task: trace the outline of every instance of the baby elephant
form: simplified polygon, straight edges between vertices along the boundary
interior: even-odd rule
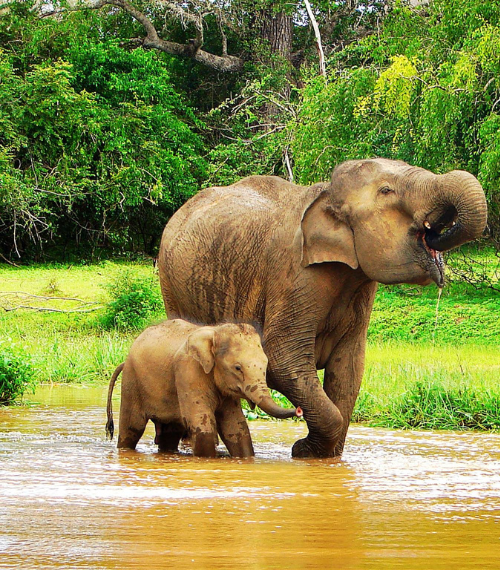
[[[118,447],[134,449],[143,434],[148,420],[152,420],[157,428],[155,441],[161,451],[176,451],[181,438],[187,431],[190,435],[194,456],[215,457],[218,431],[231,456],[246,457],[254,455],[251,437],[239,400],[243,397],[274,417],[285,418],[302,415],[300,408],[286,410],[275,404],[270,395],[266,383],[267,360],[257,331],[249,324],[224,324],[216,326],[198,326],[177,318],[148,328],[135,341],[125,362],[118,366],[110,381],[108,397],[106,430],[112,439],[114,430],[111,401],[114,385],[119,374],[123,370]]]

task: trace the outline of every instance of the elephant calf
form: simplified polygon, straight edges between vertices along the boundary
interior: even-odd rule
[[[134,341],[126,361],[119,365],[111,378],[108,395],[106,432],[113,438],[114,427],[111,400],[116,378],[123,370],[118,447],[134,449],[144,432],[148,420],[152,420],[157,428],[155,441],[161,451],[176,451],[180,440],[187,430],[190,435],[194,455],[208,457],[216,456],[217,431],[232,456],[245,457],[255,455],[250,434],[239,400],[243,397],[274,417],[285,418],[302,415],[300,408],[285,410],[273,402],[266,384],[266,372],[268,361],[262,347],[260,337],[253,326],[246,324],[224,324],[216,326],[199,326],[176,318],[148,328]]]

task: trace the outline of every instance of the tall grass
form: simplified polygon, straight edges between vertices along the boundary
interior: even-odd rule
[[[369,346],[367,352],[367,363],[364,379],[353,417],[353,421],[364,422],[376,426],[403,428],[436,429],[500,429],[500,347],[492,345],[429,346],[418,344],[396,344],[391,342]]]
[[[370,422],[371,426],[379,426],[403,429],[449,429],[500,430],[500,392],[494,393],[488,391],[479,393],[471,387],[465,386],[458,388],[447,389],[438,382],[423,382],[419,381],[398,397],[385,409],[378,412]]]

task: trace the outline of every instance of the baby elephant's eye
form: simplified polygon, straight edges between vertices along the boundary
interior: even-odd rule
[[[386,186],[383,187],[379,189],[379,191],[382,194],[386,195],[395,192],[392,189]]]
[[[238,371],[241,371],[242,369],[240,365],[235,365],[235,369]]]

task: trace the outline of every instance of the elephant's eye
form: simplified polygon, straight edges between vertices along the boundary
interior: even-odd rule
[[[235,369],[238,371],[241,371],[242,369],[240,365],[235,365]]]
[[[383,187],[379,189],[379,193],[386,195],[394,192],[392,189],[386,186]]]

